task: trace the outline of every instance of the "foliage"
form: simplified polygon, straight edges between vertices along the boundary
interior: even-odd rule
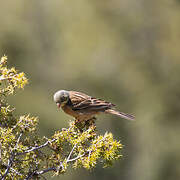
[[[72,165],[72,168],[76,168],[83,167],[87,169],[94,168],[98,162],[103,162],[105,167],[109,166],[115,160],[121,157],[120,151],[121,153],[122,144],[114,139],[112,134],[107,132],[103,135],[98,135],[94,121],[78,124],[74,121],[70,122],[69,127],[56,132],[51,138],[45,137],[41,138],[37,136],[38,117],[32,117],[29,115],[24,115],[17,117],[14,113],[15,109],[8,105],[6,98],[10,95],[14,93],[16,89],[24,88],[28,81],[24,73],[18,73],[15,68],[8,69],[6,65],[7,61],[7,57],[1,57],[0,66],[0,132],[0,175],[2,180],[7,179],[24,179],[41,178],[42,175],[48,172],[53,172],[55,176],[66,172],[68,166]]]

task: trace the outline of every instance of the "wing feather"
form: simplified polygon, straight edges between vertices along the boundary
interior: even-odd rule
[[[104,111],[111,108],[116,105],[109,102],[99,99],[91,97],[85,94],[79,92],[71,91],[70,93],[70,97],[72,105],[72,109],[75,111],[81,110],[94,111]]]

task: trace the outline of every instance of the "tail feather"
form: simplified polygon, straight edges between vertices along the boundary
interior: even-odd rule
[[[117,111],[118,110],[111,109],[109,109],[105,111],[107,113],[116,115],[121,117],[122,118],[129,120],[135,120],[135,117],[132,115]]]

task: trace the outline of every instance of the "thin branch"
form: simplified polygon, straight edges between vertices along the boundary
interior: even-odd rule
[[[10,158],[8,160],[8,164],[4,174],[2,177],[2,180],[4,180],[9,172],[11,170],[17,174],[20,175],[20,173],[16,171],[16,170],[12,168],[13,162],[14,164],[15,153],[12,151],[14,150],[12,150]],[[18,138],[15,146],[14,149],[16,149],[21,137],[22,137],[22,133],[21,132]]]
[[[11,167],[10,170],[12,171],[18,175],[23,175]]]
[[[9,80],[13,78],[11,77],[6,77],[0,76],[0,81],[7,80]]]
[[[18,175],[24,175],[22,174],[16,170],[14,168],[10,167],[10,170]],[[8,165],[2,164],[4,167],[8,168]],[[2,174],[1,175],[2,177]]]
[[[92,150],[89,150],[88,160],[90,160],[90,155],[91,157]]]
[[[38,169],[38,167],[35,168],[37,169],[31,170],[31,166],[30,165],[29,170],[27,177],[26,176],[25,180],[28,180],[34,177],[35,175],[36,177],[36,173]]]
[[[16,129],[16,128],[18,125],[19,124],[23,121],[22,120],[21,118],[16,124],[16,125],[13,126],[12,130]]]
[[[33,173],[28,173],[30,174],[26,177],[28,178],[25,178],[25,180],[29,180],[29,179],[33,178],[33,177],[35,174],[35,172],[31,172]]]
[[[35,171],[28,175],[28,177],[24,180],[29,180],[30,179],[34,177],[32,176],[41,176],[43,174],[53,171],[59,171],[61,167],[62,169],[63,167],[63,165],[61,161],[60,164],[58,167],[53,166],[55,167],[51,167],[40,171],[36,171],[35,173]],[[78,156],[74,158],[70,159],[67,160],[67,163],[70,162],[76,161],[77,160],[85,155],[85,153],[83,154]],[[72,150],[70,153],[69,155],[72,154],[71,152],[73,152]],[[75,147],[74,148],[75,150]]]
[[[50,141],[48,141],[43,144],[39,146],[33,147],[21,153],[17,153],[16,155],[18,156],[23,155],[32,151],[34,151],[45,147],[49,145],[48,144],[55,141],[57,139],[53,139]]]
[[[36,175],[41,175],[46,173],[50,171],[56,171],[58,169],[56,167],[53,167],[49,168],[36,172]]]
[[[23,133],[20,133],[15,146],[14,149],[16,149],[18,144],[19,144],[21,138]]]
[[[1,180],[5,180],[5,179],[11,168],[13,163],[14,158],[14,154],[13,156],[12,154],[8,161],[7,169],[5,171],[4,175],[3,175]]]
[[[67,161],[70,159],[73,152],[77,145],[78,144],[75,144],[68,156]]]
[[[28,175],[25,179],[25,180],[29,180],[30,179],[34,177],[32,176],[43,176],[41,175],[51,171],[55,171],[58,169],[55,167],[50,167],[52,168],[43,169],[45,170],[37,171],[35,173],[35,171],[28,174]]]
[[[83,153],[83,154],[71,159],[67,160],[67,163],[70,162],[77,160],[85,155],[87,153]]]
[[[14,77],[16,76],[3,77],[3,75],[0,76],[0,81],[7,80],[16,79],[14,80],[19,80],[19,78]]]

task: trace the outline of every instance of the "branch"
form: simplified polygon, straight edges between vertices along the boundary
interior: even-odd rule
[[[68,162],[73,152],[77,145],[76,143],[69,154],[69,156],[68,156],[67,160]]]
[[[48,172],[52,171],[56,171],[60,169],[60,168],[64,168],[63,167],[61,164],[60,167],[53,167],[49,168],[39,171],[35,172],[35,171],[29,174],[25,179],[25,180],[29,180],[30,179],[34,177],[32,176],[37,176],[37,177]]]
[[[55,141],[57,139],[53,139],[50,141],[48,141],[43,144],[39,146],[33,147],[21,153],[18,153],[15,155],[19,156],[23,155],[32,151],[34,151],[45,147],[49,145],[48,144]]]
[[[17,174],[20,175],[20,173],[16,171],[16,170],[12,168],[13,162],[14,164],[15,152],[14,154],[13,150],[16,149],[19,142],[22,136],[22,134],[21,132],[18,138],[15,146],[11,153],[11,155],[9,159],[8,160],[7,170],[6,168],[4,175],[2,176],[2,180],[4,180],[9,172],[11,170]]]
[[[67,160],[67,164],[69,162],[75,161],[80,158],[84,156],[86,153],[83,153],[83,154],[71,159]]]
[[[8,162],[7,169],[5,171],[4,175],[3,175],[1,180],[5,180],[5,179],[11,168],[13,164],[14,156],[14,155],[13,153],[9,159],[8,158]]]
[[[26,179],[25,177],[25,180],[29,180],[29,179],[33,178],[33,177],[35,174],[35,172],[30,173],[27,177]]]
[[[41,175],[46,173],[50,171],[56,171],[58,169],[56,167],[53,167],[49,168],[36,172],[37,175]]]
[[[0,81],[7,80],[15,79],[16,80],[20,80],[14,76],[4,77],[1,75],[0,77]]]
[[[40,171],[34,172],[33,172],[30,174],[28,176],[25,180],[29,180],[30,179],[34,177],[32,176],[38,176],[46,173],[52,171],[60,171],[58,170],[63,169],[63,165],[61,161],[60,163],[61,164],[57,167],[54,166]],[[74,158],[70,159],[67,158],[67,163],[70,162],[76,161],[77,160],[85,155],[85,153],[83,154],[78,156]],[[76,145],[72,148],[72,149],[68,157],[70,158],[70,157],[74,150]]]
[[[19,144],[21,138],[23,133],[20,133],[19,135],[15,146],[14,149],[16,149],[18,144]]]
[[[22,174],[11,167],[10,170],[17,174],[18,175],[22,175]]]
[[[0,76],[0,81],[7,80],[9,80],[13,78],[11,77],[6,77]]]
[[[50,141],[48,141],[41,145],[36,147],[33,147],[23,152],[19,153],[13,154],[11,157],[8,161],[7,169],[6,170],[3,176],[2,175],[2,180],[5,180],[5,178],[9,172],[11,170],[16,173],[16,174],[21,175],[21,174],[11,167],[13,163],[13,160],[15,156],[20,156],[30,152],[33,151],[43,148],[47,146],[48,146],[48,144],[53,142],[57,139],[53,139]],[[32,172],[29,174],[28,175],[25,180],[31,179],[34,176],[38,176],[46,173],[52,171],[58,171],[62,168],[63,168],[62,162],[59,163],[61,164],[57,167],[51,167],[40,171],[36,171]],[[68,156],[67,161],[65,162],[69,163],[67,162],[72,162],[77,160],[85,155],[85,153],[74,158],[70,159],[77,145],[78,144],[75,144],[72,149]],[[17,142],[15,146],[15,148],[16,148],[22,136],[22,133],[20,133],[19,138],[18,136]]]

